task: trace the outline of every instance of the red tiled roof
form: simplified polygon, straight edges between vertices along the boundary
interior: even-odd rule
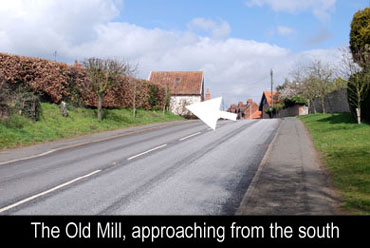
[[[172,72],[154,71],[150,73],[149,80],[150,81],[156,84],[159,84],[164,86],[168,85],[172,95],[203,95],[203,72],[201,71]]]
[[[267,100],[268,104],[268,106],[271,106],[271,91],[264,91],[264,94]],[[279,92],[274,91],[273,94],[274,99],[274,103],[279,103],[279,101],[276,97],[278,93]]]

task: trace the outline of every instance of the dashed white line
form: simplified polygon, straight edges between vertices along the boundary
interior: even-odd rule
[[[202,132],[198,132],[193,134],[192,134],[188,136],[184,137],[178,140],[181,141],[182,141],[192,137],[200,134]]]
[[[0,209],[0,213],[8,210],[15,207],[30,201],[35,199],[39,197],[47,194],[59,189],[76,182],[83,179],[91,176],[97,173],[101,172],[101,170],[97,170],[88,174],[74,179],[60,185],[54,187],[50,189],[22,200],[7,206]]]
[[[153,151],[164,147],[168,145],[166,144],[162,144],[164,145],[161,145],[146,151],[136,155],[128,158],[127,160],[131,160],[138,157]]]

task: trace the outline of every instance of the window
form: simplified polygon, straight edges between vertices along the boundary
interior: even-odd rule
[[[182,78],[176,78],[176,82],[179,82],[181,79]]]

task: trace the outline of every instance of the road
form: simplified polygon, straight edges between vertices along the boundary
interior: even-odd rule
[[[234,214],[240,203],[280,123],[276,120],[246,120],[234,122],[220,121],[215,131],[209,129],[202,123],[197,121],[139,133],[69,149],[62,150],[31,159],[0,165],[0,215],[132,215],[207,215]]]

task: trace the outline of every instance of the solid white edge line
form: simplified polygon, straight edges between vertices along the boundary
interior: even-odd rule
[[[184,137],[178,140],[181,141],[182,141],[192,137],[200,134],[202,132],[198,132],[196,133],[195,133],[191,135]]]
[[[1,162],[0,165],[11,163],[18,162],[31,159],[44,156],[54,152],[57,150],[55,149],[48,151],[43,153],[28,157],[19,159],[17,159],[9,161]]]
[[[54,187],[50,189],[22,200],[7,206],[0,209],[0,213],[8,210],[15,207],[25,203],[29,201],[33,200],[39,197],[47,194],[64,187],[82,179],[89,177],[97,173],[101,172],[101,170],[97,170],[88,174],[74,179],[67,182]]]
[[[138,157],[153,151],[161,148],[167,146],[167,144],[162,144],[164,145],[161,145],[146,151],[141,153],[128,158],[127,160],[131,160]]]

